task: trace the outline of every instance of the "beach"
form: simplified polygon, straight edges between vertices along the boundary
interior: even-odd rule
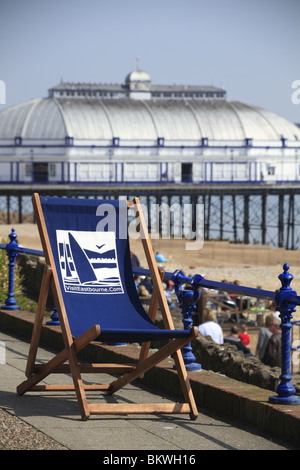
[[[288,251],[283,248],[276,248],[268,246],[254,245],[234,244],[227,241],[205,241],[201,249],[185,249],[189,247],[196,248],[195,242],[187,241],[183,239],[158,239],[155,235],[151,235],[151,242],[154,252],[162,254],[168,261],[159,264],[167,271],[172,272],[177,269],[182,270],[185,275],[201,274],[210,280],[220,281],[225,280],[231,284],[234,280],[239,280],[241,285],[255,288],[259,286],[263,289],[274,291],[282,286],[277,276],[283,272],[283,263],[288,263],[294,278],[291,285],[293,289],[300,292],[300,250]],[[14,224],[15,231],[18,236],[17,240],[20,245],[37,250],[42,250],[37,227],[35,224],[24,224]],[[130,246],[139,259],[142,267],[148,267],[141,242],[130,237]],[[2,243],[8,243],[12,226],[3,224],[0,227],[0,239]]]
[[[233,244],[226,241],[205,241],[201,249],[186,250],[187,246],[195,248],[190,240],[186,246],[186,239],[159,239],[151,235],[151,242],[155,253],[160,253],[166,258],[166,262],[158,264],[166,271],[173,272],[178,269],[188,276],[200,274],[209,280],[233,282],[238,279],[240,285],[274,291],[282,286],[277,276],[283,272],[283,263],[289,263],[290,271],[294,277],[291,286],[300,296],[300,254],[298,250],[288,251],[283,248],[275,248],[268,246],[255,245]],[[35,224],[15,224],[14,228],[18,236],[17,240],[20,245],[37,250],[42,250],[37,227]],[[139,259],[141,266],[146,268],[147,264],[141,241],[130,237],[130,247]],[[9,234],[12,227],[8,225],[0,225],[0,239],[2,243],[7,243]],[[251,350],[254,352],[258,331],[257,327],[251,334]],[[293,320],[300,320],[300,307],[293,316]],[[229,325],[222,328],[227,335]],[[298,331],[295,331],[295,337],[298,337]]]

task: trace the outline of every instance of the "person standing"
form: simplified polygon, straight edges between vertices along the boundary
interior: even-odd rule
[[[137,255],[136,256],[130,248],[130,253],[131,263],[132,267],[138,267],[136,268],[140,267],[140,263],[138,258]]]
[[[272,336],[271,336],[267,345],[265,353],[262,359],[263,363],[272,367],[276,366],[281,367],[281,351],[282,337],[280,325],[280,321],[276,318],[274,318],[270,326],[272,332]]]
[[[272,314],[266,316],[265,322],[265,326],[261,328],[259,332],[258,339],[256,347],[255,356],[262,360],[264,356],[268,343],[273,333],[272,328],[273,330],[273,320],[278,321],[279,321],[277,317]]]

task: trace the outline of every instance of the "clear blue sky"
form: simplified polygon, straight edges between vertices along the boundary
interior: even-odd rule
[[[228,98],[263,107],[278,113],[294,122],[300,122],[300,106],[292,103],[292,82],[300,79],[300,0],[79,0],[0,0],[0,79],[6,83],[6,104],[0,104],[0,109],[37,97],[46,97],[48,88],[59,83],[61,79],[72,82],[123,83],[126,75],[136,67],[136,57],[140,57],[140,68],[148,72],[154,84],[189,84],[222,86],[227,90]]]

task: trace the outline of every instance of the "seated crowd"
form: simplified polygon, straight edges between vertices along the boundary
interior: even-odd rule
[[[266,316],[265,326],[260,329],[255,352],[255,356],[259,358],[263,363],[272,367],[277,366],[281,367],[281,338],[280,319],[277,314],[272,313]],[[229,343],[236,346],[239,351],[243,352],[245,357],[254,356],[249,347],[250,342],[250,338],[247,332],[247,324],[235,325],[231,325],[230,334],[223,337],[223,331],[221,327],[216,321],[216,314],[214,310],[210,310],[207,317],[206,321],[199,325],[199,332],[204,336],[210,336],[216,344],[220,344]]]

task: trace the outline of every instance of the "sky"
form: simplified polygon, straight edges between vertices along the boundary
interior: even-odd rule
[[[34,98],[47,97],[49,88],[61,82],[110,83],[123,83],[127,74],[136,68],[136,60],[138,56],[140,68],[150,74],[153,84],[212,85],[226,89],[228,100],[236,100],[268,109],[281,115],[293,122],[300,123],[300,103],[293,102],[292,97],[296,90],[291,87],[296,80],[300,84],[300,0],[79,0],[0,0],[0,79],[5,85],[5,100],[0,101],[0,111],[5,108]]]

